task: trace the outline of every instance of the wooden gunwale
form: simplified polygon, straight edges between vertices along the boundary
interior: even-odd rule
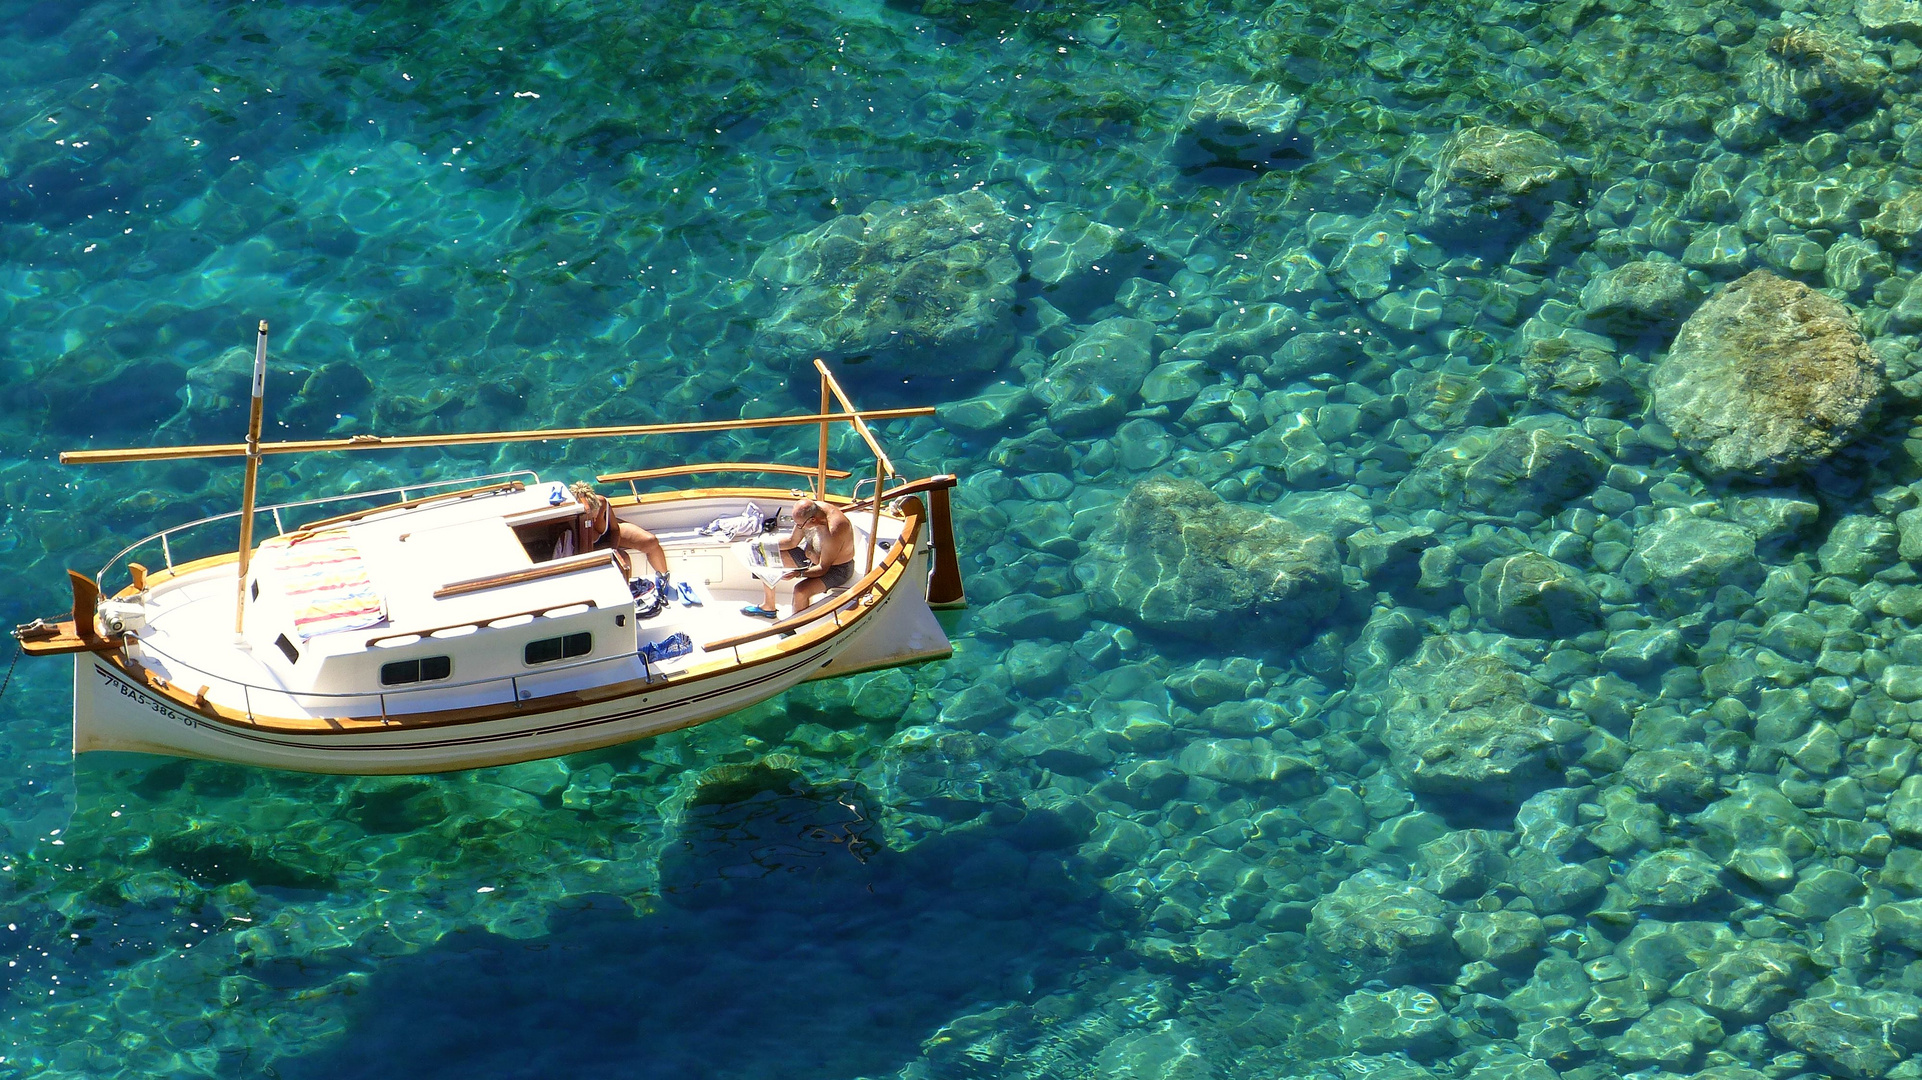
[[[921,522],[921,514],[909,511],[901,540],[890,551],[886,559],[862,579],[875,578],[865,588],[881,587],[880,599],[870,605],[855,605],[847,620],[814,618],[814,623],[765,653],[746,660],[718,660],[692,668],[665,681],[628,680],[604,686],[543,696],[529,701],[379,717],[295,718],[240,713],[195,697],[115,651],[101,656],[130,680],[173,704],[211,721],[240,729],[302,735],[370,733],[389,730],[449,726],[522,716],[533,716],[660,690],[680,690],[693,683],[778,662],[847,630],[877,608],[902,581]],[[840,614],[845,599],[825,613]]]
[[[309,440],[259,444],[259,455],[427,447],[718,432],[763,428],[814,425],[826,422],[854,420],[863,427],[862,418],[841,414],[825,414],[642,425],[405,436],[356,435],[345,439]],[[249,451],[246,443],[169,447],[66,451],[58,455],[61,464],[98,464],[214,457],[245,457]],[[931,407],[873,410],[860,416],[875,420],[933,416],[937,410]]]

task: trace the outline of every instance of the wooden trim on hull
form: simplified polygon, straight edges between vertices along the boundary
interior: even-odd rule
[[[618,706],[607,712],[589,712],[590,706],[542,714],[555,720],[539,726],[474,731],[461,737],[390,742],[307,738],[231,727],[142,698],[120,672],[80,659],[76,669],[76,683],[89,673],[126,689],[104,691],[122,693],[156,713],[158,721],[174,721],[196,734],[174,741],[103,738],[75,722],[75,753],[109,750],[183,756],[329,774],[412,774],[469,769],[586,751],[676,731],[734,713],[799,683],[820,660],[815,652],[760,678],[718,688],[703,698],[649,702],[646,695],[627,695],[639,703],[619,708],[623,698],[602,704]],[[648,716],[687,708],[697,706],[682,716],[661,716],[657,722],[634,724]],[[222,741],[233,740],[233,748],[222,750]]]

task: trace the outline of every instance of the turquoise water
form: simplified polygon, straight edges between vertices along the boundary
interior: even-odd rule
[[[254,321],[271,321],[270,439],[750,417],[813,408],[812,356],[828,357],[861,403],[941,408],[883,432],[904,474],[952,471],[971,608],[951,619],[952,661],[811,686],[693,732],[562,760],[432,778],[312,777],[146,758],[71,761],[67,664],[22,662],[0,702],[0,1076],[43,1077],[1388,1077],[1915,1077],[1922,1064],[1922,780],[1913,775],[1922,713],[1922,443],[1916,435],[1922,13],[1901,2],[1339,4],[591,3],[0,4],[0,493],[7,620],[60,611],[66,566],[92,570],[132,538],[238,504],[239,469],[219,461],[66,469],[60,449],[240,439]],[[531,467],[556,480],[698,457],[809,459],[805,436],[756,433],[652,443],[540,444],[270,459],[261,482],[273,500]]]

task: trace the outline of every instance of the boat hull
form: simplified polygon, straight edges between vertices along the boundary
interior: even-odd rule
[[[90,652],[75,655],[74,752],[121,751],[206,759],[298,771],[343,774],[415,774],[502,765],[590,750],[666,733],[722,717],[768,699],[804,681],[944,658],[952,653],[950,644],[915,587],[888,590],[855,626],[807,646],[694,681],[663,682],[641,692],[586,705],[540,710],[532,702],[527,712],[492,720],[440,725],[395,725],[374,730],[305,733],[262,729],[211,718],[158,695],[109,656]],[[910,581],[926,580],[926,554],[918,552],[908,567]]]

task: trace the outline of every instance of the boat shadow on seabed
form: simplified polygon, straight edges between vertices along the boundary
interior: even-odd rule
[[[421,953],[387,961],[356,1001],[349,1029],[325,1048],[275,1066],[283,1080],[413,1077],[645,1075],[652,1080],[840,1077],[889,1074],[919,1054],[924,1040],[975,1002],[1019,998],[1057,985],[1096,959],[1087,949],[1100,936],[1095,893],[1071,863],[1076,831],[1045,811],[1008,824],[935,834],[906,851],[889,850],[871,833],[867,794],[852,782],[817,788],[795,777],[784,785],[739,788],[689,806],[667,843],[661,866],[662,904],[644,916],[616,897],[593,897],[553,921],[550,934],[518,941],[479,930],[456,931]]]

